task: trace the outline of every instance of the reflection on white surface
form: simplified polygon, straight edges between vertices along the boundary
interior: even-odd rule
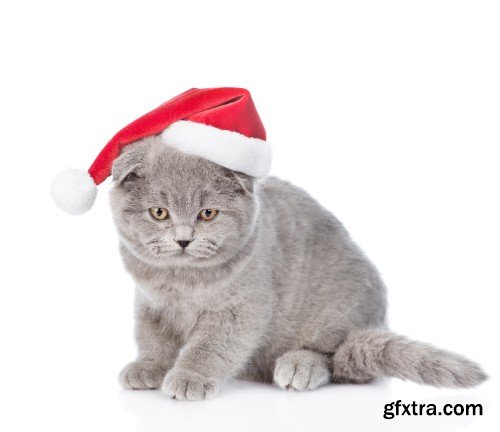
[[[208,431],[259,431],[276,430],[299,431],[370,431],[374,430],[437,431],[456,430],[477,421],[481,417],[411,416],[403,416],[388,420],[383,418],[384,404],[400,399],[409,404],[418,396],[417,402],[436,404],[438,408],[447,403],[479,403],[478,398],[471,398],[453,391],[432,390],[430,393],[447,393],[433,398],[425,398],[428,388],[420,388],[408,383],[397,383],[387,380],[383,380],[371,385],[330,385],[311,392],[301,393],[281,390],[269,385],[241,382],[232,382],[225,386],[216,398],[200,402],[184,402],[169,399],[159,392],[121,391],[119,397],[123,409],[136,420],[136,432],[149,432],[173,430],[181,427],[187,431],[203,430]],[[409,391],[404,391],[405,386],[409,386]]]

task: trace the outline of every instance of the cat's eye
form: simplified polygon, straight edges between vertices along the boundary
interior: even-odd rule
[[[218,210],[212,209],[205,209],[201,211],[200,211],[198,215],[198,219],[201,220],[206,221],[210,221],[214,219],[217,215],[218,214]]]
[[[167,209],[163,208],[161,208],[153,207],[149,209],[149,212],[153,218],[160,221],[164,220],[168,218],[169,214]]]

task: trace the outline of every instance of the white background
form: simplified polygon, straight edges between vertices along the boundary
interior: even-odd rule
[[[498,342],[500,271],[499,266],[500,10],[496,1],[285,1],[281,2],[189,1],[136,2],[122,1],[44,1],[1,2],[0,11],[1,244],[0,303],[1,336],[0,429],[8,431],[169,431],[223,431],[482,430],[498,428]],[[134,357],[132,310],[133,284],[121,265],[106,195],[109,184],[102,186],[94,210],[82,217],[68,217],[53,206],[48,192],[51,178],[68,165],[87,168],[105,142],[125,124],[189,87],[240,86],[250,89],[274,147],[273,173],[305,188],[339,217],[380,269],[389,288],[390,323],[393,330],[459,352],[479,361],[493,378],[477,389],[460,391],[429,388],[389,379],[366,386],[329,386],[307,394],[292,394],[269,386],[246,383],[228,383],[214,400],[197,403],[173,402],[157,392],[130,392],[119,389],[116,378],[122,366]],[[405,417],[383,420],[383,405],[397,399],[427,403],[483,403],[483,417]]]

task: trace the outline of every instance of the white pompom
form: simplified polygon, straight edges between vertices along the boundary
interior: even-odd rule
[[[62,172],[55,177],[52,183],[51,192],[53,198],[58,207],[67,213],[73,215],[79,215],[89,211],[95,200],[97,193],[97,186],[87,171],[77,169],[69,168]]]

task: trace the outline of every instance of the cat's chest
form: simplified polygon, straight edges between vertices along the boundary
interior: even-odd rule
[[[203,308],[191,299],[191,295],[184,295],[175,287],[171,284],[167,286],[164,284],[152,284],[151,281],[148,282],[137,283],[136,288],[141,304],[145,304],[154,315],[157,322],[165,333],[176,334],[181,340],[185,340],[196,324],[200,315],[203,313]]]
[[[226,284],[220,282],[214,283],[210,281],[202,280],[188,280],[162,276],[163,277],[152,278],[148,280],[137,281],[138,287],[152,306],[188,316],[193,314],[196,315],[206,310],[214,310],[219,309],[224,306],[227,295]]]

